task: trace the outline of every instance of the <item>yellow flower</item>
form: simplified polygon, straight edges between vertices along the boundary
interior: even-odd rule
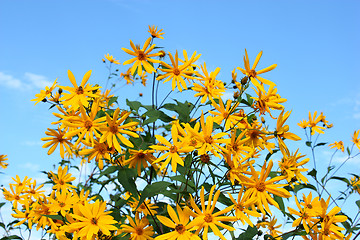
[[[113,56],[108,53],[109,54],[105,55],[105,58],[109,61],[111,62],[109,63],[120,64],[119,60],[116,60]]]
[[[282,233],[276,228],[280,228],[282,225],[283,224],[276,225],[277,219],[274,217],[273,217],[269,220],[271,221],[265,221],[258,224],[260,226],[267,228],[269,231],[271,236],[277,239],[283,239],[278,235]]]
[[[79,151],[80,156],[81,155],[88,155],[88,157],[89,161],[95,158],[95,161],[98,162],[98,165],[101,170],[103,169],[104,164],[103,160],[108,160],[109,162],[111,158],[109,153],[110,153],[108,146],[106,143],[107,142],[100,143],[100,142],[96,140],[92,143],[84,141],[85,144],[91,148],[87,149],[86,149]]]
[[[292,227],[296,227],[300,225],[302,222],[302,224],[304,228],[307,233],[310,233],[310,229],[309,226],[312,227],[314,223],[316,223],[317,222],[316,215],[313,214],[316,209],[312,207],[312,211],[308,211],[308,208],[302,208],[296,196],[295,197],[295,202],[299,210],[300,211],[296,211],[295,209],[288,207],[289,213],[293,215],[294,216],[299,216],[299,218],[298,218],[293,222]],[[305,196],[303,193],[303,198],[305,198]],[[320,205],[316,206],[319,207],[320,207]]]
[[[358,131],[354,131],[354,133],[352,137],[352,141],[358,148],[360,151],[360,141],[359,134],[360,130],[356,130]]]
[[[113,118],[111,118],[106,112],[106,118],[107,126],[101,127],[100,129],[103,135],[101,137],[99,142],[102,143],[106,141],[110,149],[113,145],[119,153],[123,151],[122,150],[119,141],[129,147],[133,147],[133,144],[126,138],[121,134],[125,134],[136,138],[139,136],[135,132],[131,131],[131,128],[139,124],[137,123],[139,122],[131,122],[123,124],[122,124],[128,117],[131,113],[132,112],[125,112],[122,116],[121,114],[120,119],[118,119],[120,111],[119,107],[114,111]]]
[[[135,218],[135,222],[130,216],[126,216],[128,221],[129,221],[130,226],[125,224],[121,224],[121,231],[126,233],[130,233],[130,239],[135,240],[151,240],[154,238],[150,237],[154,234],[153,227],[151,226],[146,226],[150,224],[149,223],[146,217],[145,217],[140,220],[138,215],[136,213]]]
[[[48,198],[49,202],[48,207],[49,207],[49,211],[54,212],[60,212],[62,216],[64,216],[68,213],[75,203],[77,203],[77,199],[73,197],[71,193],[66,190],[61,190],[63,191],[56,191],[54,198]]]
[[[31,100],[32,101],[36,101],[34,105],[35,105],[41,101],[43,101],[43,100],[52,96],[52,92],[55,88],[57,85],[57,79],[56,79],[53,84],[50,88],[47,86],[46,85],[45,90],[40,90],[40,93],[36,94],[35,95],[36,98]]]
[[[344,152],[344,145],[342,141],[337,142],[336,140],[334,143],[328,145],[332,147],[330,148],[336,148],[338,150],[342,150],[340,151]]]
[[[277,64],[274,64],[268,67],[258,71],[255,71],[255,69],[262,55],[262,51],[258,54],[252,67],[250,68],[249,58],[247,52],[245,48],[244,64],[245,68],[246,69],[243,69],[239,67],[237,69],[241,71],[244,74],[248,76],[253,80],[253,78],[255,78],[259,80],[261,82],[268,85],[275,85],[274,83],[259,76],[257,76],[263,73],[268,72],[276,68]],[[254,83],[255,83],[255,81],[251,81]]]
[[[110,214],[112,212],[110,211],[105,212],[106,206],[106,202],[101,202],[97,199],[96,202],[91,204],[87,202],[83,205],[77,205],[81,213],[75,214],[71,214],[71,217],[77,220],[76,222],[70,224],[68,228],[72,228],[81,229],[77,232],[77,236],[83,239],[89,240],[94,239],[93,237],[97,235],[100,230],[104,235],[111,235],[110,231],[115,230],[119,230],[113,225],[117,223]]]
[[[65,86],[61,86],[62,89],[67,91],[70,93],[63,93],[64,96],[59,100],[64,102],[61,103],[66,107],[71,106],[70,110],[75,109],[73,110],[77,110],[81,105],[88,107],[88,102],[92,99],[90,98],[95,98],[99,96],[93,93],[101,87],[92,87],[92,85],[88,84],[86,84],[89,79],[91,74],[91,70],[87,72],[84,76],[80,85],[78,86],[76,82],[75,78],[73,74],[69,69],[68,71],[68,76],[70,80],[73,85],[73,87]]]
[[[0,167],[4,169],[6,169],[8,165],[8,163],[4,162],[8,160],[7,155],[2,155],[4,154],[0,155]]]
[[[148,28],[149,28],[148,32],[151,34],[152,38],[157,38],[164,39],[161,35],[165,34],[161,32],[164,30],[162,29],[157,30],[158,27],[154,25],[150,26],[149,24]]]
[[[172,139],[173,143],[171,144],[170,142],[160,135],[155,135],[156,139],[163,145],[152,145],[151,148],[156,150],[159,151],[166,151],[166,153],[165,153],[154,161],[154,163],[158,163],[165,159],[167,159],[162,163],[161,164],[160,171],[167,167],[167,166],[171,160],[171,164],[173,172],[176,173],[177,165],[178,164],[182,166],[184,166],[184,162],[183,158],[179,156],[179,155],[183,153],[187,153],[191,152],[194,148],[190,146],[186,146],[183,142],[179,141],[178,142],[179,138],[178,131],[176,125],[172,125],[171,131]]]
[[[193,71],[186,70],[191,64],[194,60],[194,58],[196,54],[196,52],[192,55],[191,59],[187,61],[182,65],[179,66],[179,62],[178,54],[177,50],[174,58],[170,52],[169,51],[169,56],[172,63],[172,66],[164,62],[160,62],[162,63],[160,64],[166,68],[160,68],[158,69],[166,73],[157,77],[157,80],[161,80],[165,78],[164,83],[169,81],[172,80],[172,90],[174,90],[176,86],[181,93],[183,89],[188,89],[185,81],[184,78],[188,79],[196,79],[196,77],[191,76],[193,73]]]
[[[256,198],[256,204],[259,210],[264,214],[265,214],[264,208],[271,213],[270,209],[268,204],[274,205],[275,207],[279,208],[278,203],[271,197],[269,193],[279,196],[283,198],[287,198],[292,197],[290,193],[282,187],[287,186],[287,184],[276,184],[274,183],[284,179],[286,176],[278,176],[270,179],[266,181],[271,171],[273,163],[271,159],[268,164],[264,163],[259,175],[252,165],[250,165],[251,171],[251,178],[248,177],[242,174],[237,175],[241,179],[241,184],[248,188],[247,189],[244,195],[244,199],[249,199]]]
[[[290,184],[294,183],[296,184],[299,182],[303,182],[306,184],[308,181],[306,177],[301,174],[301,172],[305,172],[309,169],[303,168],[299,168],[302,166],[306,164],[309,160],[309,158],[307,158],[298,163],[297,160],[305,156],[298,153],[298,148],[295,153],[291,154],[288,151],[287,153],[283,155],[283,157],[281,161],[279,161],[279,169],[280,167],[282,173],[286,178],[286,179]]]
[[[312,118],[310,111],[309,113],[309,117],[308,126],[310,127],[311,131],[311,135],[315,134],[315,132],[318,132],[320,134],[324,134],[324,131],[321,130],[325,129],[325,127],[319,126],[316,125],[321,121],[322,117],[322,115],[319,115],[317,118],[317,111],[315,111],[313,116]]]
[[[136,70],[137,68],[138,70],[138,75],[142,75],[142,67],[144,67],[145,71],[150,74],[156,71],[152,65],[148,62],[155,63],[160,63],[160,61],[151,58],[159,55],[159,53],[150,54],[151,51],[155,48],[155,44],[150,46],[151,47],[147,50],[146,50],[151,42],[152,38],[148,38],[145,43],[142,49],[140,49],[140,46],[135,46],[131,40],[130,39],[130,44],[133,50],[133,51],[129,50],[125,48],[122,48],[122,50],[131,55],[135,57],[124,62],[123,65],[131,64],[131,63],[135,62],[132,67],[131,69],[131,73],[133,76]]]
[[[50,141],[43,145],[43,148],[47,148],[47,147],[51,146],[49,150],[48,151],[48,155],[52,154],[58,145],[60,144],[60,156],[64,159],[65,148],[67,152],[71,155],[72,155],[72,149],[71,151],[72,144],[70,141],[71,139],[65,137],[66,132],[61,130],[59,126],[58,127],[57,131],[53,129],[47,129],[50,130],[44,133],[50,137],[41,138],[42,141]]]
[[[190,240],[194,239],[196,240],[200,240],[200,238],[188,230],[192,230],[189,226],[189,217],[190,217],[189,213],[190,209],[189,210],[187,206],[183,211],[178,204],[176,207],[178,215],[176,213],[172,207],[168,204],[167,207],[167,211],[171,219],[168,218],[163,216],[158,215],[156,216],[161,223],[170,228],[175,230],[171,232],[163,234],[155,238],[155,240],[165,240],[169,239],[178,240],[176,239],[183,240]]]
[[[141,174],[141,170],[142,166],[144,168],[148,167],[148,162],[151,166],[156,159],[153,155],[154,151],[152,150],[137,150],[129,149],[130,156],[129,159],[125,160],[124,163],[125,165],[129,165],[130,168],[137,168],[137,172],[139,176]]]
[[[123,77],[126,81],[126,83],[127,85],[135,83],[134,82],[133,75],[131,73],[131,68],[129,68],[126,73],[122,73],[121,72],[120,77]]]
[[[220,125],[223,121],[224,122],[225,130],[227,130],[236,126],[242,119],[243,118],[235,114],[233,114],[236,110],[237,106],[238,107],[239,103],[237,100],[233,106],[232,104],[232,100],[228,99],[226,102],[226,108],[221,98],[218,99],[219,103],[218,105],[212,98],[211,100],[211,104],[218,112],[213,111],[209,111],[213,116],[214,114],[214,122],[215,122]]]
[[[75,188],[75,186],[74,186],[69,183],[77,178],[73,177],[72,177],[70,173],[67,173],[68,169],[67,165],[63,168],[60,166],[59,165],[57,174],[56,174],[51,171],[50,170],[51,177],[55,184],[53,187],[53,189],[58,190],[65,191],[72,188]]]
[[[219,237],[223,240],[227,240],[220,231],[218,226],[225,229],[229,231],[233,231],[236,229],[221,222],[224,221],[230,221],[232,222],[237,221],[236,217],[228,216],[222,216],[232,210],[233,206],[229,206],[220,211],[213,213],[218,199],[220,195],[220,190],[217,190],[214,196],[213,195],[216,185],[211,188],[209,195],[208,193],[209,198],[205,207],[205,200],[204,187],[202,187],[200,194],[201,206],[201,210],[196,204],[192,196],[190,194],[190,201],[191,205],[195,212],[189,212],[195,218],[188,226],[189,230],[192,227],[198,227],[195,233],[196,235],[204,228],[203,235],[203,239],[206,240],[208,239],[208,231],[210,227],[214,234]]]

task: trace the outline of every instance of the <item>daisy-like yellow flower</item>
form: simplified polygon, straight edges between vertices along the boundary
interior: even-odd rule
[[[101,87],[92,87],[92,85],[88,84],[86,84],[89,79],[91,74],[91,70],[86,73],[85,74],[80,85],[78,86],[74,76],[72,72],[68,69],[68,75],[69,79],[73,85],[73,87],[65,86],[61,86],[62,89],[69,92],[70,93],[63,93],[63,97],[59,99],[65,107],[67,107],[71,106],[70,110],[71,109],[77,110],[80,106],[81,105],[88,107],[88,102],[92,99],[90,98],[95,98],[99,96],[94,93],[94,91],[99,89]]]
[[[21,211],[15,208],[15,210],[14,208],[15,214],[10,214],[15,218],[22,219],[17,223],[14,225],[13,225],[14,227],[19,226],[27,221],[27,226],[28,224],[29,229],[32,229],[33,222],[33,218],[30,214],[32,210],[30,206],[30,202],[26,201],[25,201],[23,205],[23,210]]]
[[[158,31],[158,27],[154,25],[150,26],[149,24],[148,28],[149,28],[148,32],[150,33],[152,38],[156,38],[165,39],[161,36],[163,35],[166,34],[162,32],[163,30],[164,29],[159,29]]]
[[[156,139],[163,145],[152,145],[151,148],[156,150],[157,151],[164,151],[165,153],[154,161],[153,163],[158,163],[165,159],[165,161],[161,163],[160,171],[167,167],[171,160],[171,163],[172,169],[175,174],[176,172],[177,166],[178,164],[182,166],[184,166],[184,161],[182,157],[180,157],[180,154],[184,153],[188,153],[192,151],[194,148],[190,146],[185,145],[184,142],[179,141],[179,136],[178,131],[176,125],[172,125],[171,131],[172,141],[172,145],[170,142],[160,135],[155,135]]]
[[[237,200],[236,202],[232,195],[228,193],[228,194],[230,198],[233,203],[233,208],[235,211],[235,215],[239,221],[240,220],[244,225],[245,223],[245,222],[251,226],[253,226],[253,224],[249,218],[249,216],[260,217],[260,213],[257,212],[249,209],[256,201],[256,199],[249,199],[245,200],[242,196],[244,191],[244,187],[243,185],[238,194]]]
[[[250,178],[242,174],[237,175],[241,181],[241,184],[248,188],[247,189],[244,195],[244,199],[250,199],[255,198],[256,200],[255,202],[259,210],[265,215],[265,210],[271,213],[269,207],[269,203],[275,207],[279,208],[278,203],[271,197],[269,193],[279,196],[283,198],[288,198],[292,195],[286,190],[282,187],[289,185],[287,184],[276,184],[274,183],[284,179],[286,176],[279,176],[266,180],[270,174],[273,164],[271,159],[268,164],[264,163],[259,175],[252,165],[250,165],[251,171],[251,176]]]
[[[122,232],[126,233],[130,233],[130,239],[133,240],[151,240],[154,238],[150,237],[154,235],[153,227],[152,226],[148,226],[149,222],[146,217],[139,219],[139,217],[137,213],[135,216],[135,221],[129,216],[127,216],[127,220],[129,221],[129,225],[125,224],[122,224],[120,228]]]
[[[340,151],[344,152],[344,145],[342,141],[337,142],[336,140],[334,143],[328,145],[332,147],[330,148],[336,148],[338,150],[342,150]]]
[[[309,161],[309,158],[304,159],[300,162],[297,162],[299,159],[304,157],[306,155],[302,155],[298,152],[298,148],[295,153],[291,154],[288,152],[284,155],[281,161],[279,161],[279,169],[280,167],[282,173],[286,178],[286,179],[290,184],[302,182],[306,184],[308,181],[306,177],[302,175],[302,172],[306,172],[308,169],[304,168],[300,168],[304,165]]]
[[[88,157],[89,161],[95,158],[95,160],[98,164],[99,167],[102,171],[104,164],[104,160],[109,160],[111,159],[110,155],[110,151],[106,142],[101,143],[97,140],[94,140],[94,143],[83,141],[83,143],[90,147],[87,149],[86,149],[79,151],[79,154],[82,155],[88,155]]]
[[[4,162],[8,160],[7,155],[1,154],[0,157],[0,167],[4,169],[6,169],[8,165],[8,163]]]
[[[58,145],[60,144],[60,155],[64,160],[65,149],[70,155],[71,157],[72,153],[72,149],[71,151],[72,144],[70,141],[71,139],[65,137],[66,132],[61,130],[59,125],[57,130],[47,128],[49,129],[45,133],[45,134],[50,137],[41,138],[42,141],[49,141],[43,145],[43,148],[47,148],[50,147],[47,154],[49,155],[53,153]]]
[[[66,166],[63,168],[60,166],[59,165],[57,174],[56,174],[51,171],[50,170],[51,177],[55,184],[53,187],[54,190],[58,190],[65,191],[69,189],[75,188],[75,186],[70,184],[71,182],[77,178],[73,177],[72,176],[70,173],[66,173],[68,172],[68,166]]]
[[[315,133],[316,132],[320,134],[324,134],[324,132],[323,130],[327,128],[320,126],[316,125],[321,121],[322,118],[321,115],[317,116],[317,111],[315,111],[313,116],[312,118],[311,113],[309,110],[309,116],[308,127],[310,127],[311,131],[311,135],[314,135]]]
[[[81,115],[79,116],[69,117],[63,120],[63,124],[69,127],[75,128],[74,130],[67,132],[64,137],[67,138],[71,138],[76,135],[78,136],[78,140],[74,143],[74,147],[78,146],[81,140],[85,137],[85,141],[93,143],[94,145],[95,137],[100,138],[100,134],[99,133],[100,129],[104,124],[105,117],[96,118],[99,108],[99,99],[92,104],[91,111],[88,115],[85,109],[81,104],[80,109]]]
[[[351,140],[358,148],[360,151],[360,141],[359,134],[360,130],[356,130],[358,131],[354,131],[354,133],[352,137],[352,140]]]
[[[45,90],[40,90],[40,93],[36,94],[35,95],[36,98],[31,100],[32,101],[36,101],[34,105],[35,105],[41,101],[45,100],[50,97],[51,97],[52,93],[52,92],[55,88],[57,85],[57,79],[56,79],[53,84],[50,88],[47,86],[46,85]]]
[[[130,168],[137,168],[137,172],[139,176],[141,174],[141,170],[142,166],[144,168],[149,167],[148,162],[151,166],[156,159],[153,155],[154,151],[155,150],[137,150],[129,149],[130,156],[129,159],[125,160],[124,163],[125,165],[129,165]]]
[[[119,64],[120,64],[119,60],[116,60],[113,56],[108,53],[109,54],[105,55],[105,57],[110,63]]]
[[[155,240],[166,240],[170,239],[177,240],[177,239],[182,240],[190,240],[194,239],[196,240],[200,240],[200,238],[196,235],[189,231],[192,229],[188,227],[189,225],[189,217],[190,217],[189,213],[190,209],[189,210],[187,206],[183,211],[178,204],[176,208],[178,215],[176,213],[172,207],[168,204],[167,207],[167,211],[171,219],[168,218],[163,216],[159,215],[156,216],[161,223],[170,228],[175,230],[171,232],[163,234],[155,238]]]
[[[130,39],[130,44],[133,50],[132,52],[131,50],[124,48],[122,48],[122,50],[131,55],[135,57],[133,58],[128,60],[123,63],[123,65],[134,63],[132,67],[131,68],[131,73],[133,76],[137,68],[138,70],[138,75],[142,75],[142,67],[144,67],[145,71],[150,74],[156,71],[152,65],[149,63],[160,63],[160,61],[158,60],[153,59],[150,57],[154,57],[159,56],[159,53],[155,53],[151,54],[149,53],[155,48],[155,44],[151,45],[149,49],[147,49],[152,39],[151,37],[146,40],[146,41],[142,49],[140,49],[140,46],[135,46],[131,40]]]
[[[254,63],[250,69],[250,66],[249,59],[246,48],[245,50],[244,63],[245,69],[243,69],[239,67],[237,69],[239,70],[245,75],[249,76],[251,79],[252,80],[255,78],[259,80],[261,82],[268,85],[274,85],[276,84],[272,82],[257,75],[259,75],[263,73],[268,72],[276,68],[277,64],[274,64],[268,67],[261,70],[257,71],[255,69],[262,55],[262,51],[260,51],[260,52],[257,56]],[[256,81],[252,81],[253,83]]]
[[[300,216],[293,222],[292,226],[294,227],[298,226],[302,223],[303,226],[306,232],[309,233],[310,231],[309,226],[311,227],[316,222],[317,222],[316,216],[314,213],[314,211],[308,211],[308,209],[306,207],[304,208],[301,206],[296,196],[295,197],[295,202],[299,210],[299,211],[296,210],[292,208],[288,207],[289,213],[293,215],[294,216]],[[303,193],[303,197],[305,198],[305,196]],[[317,206],[320,207],[320,206],[321,205]]]
[[[226,106],[224,106],[224,104],[221,98],[218,99],[219,103],[218,105],[212,98],[211,101],[211,105],[219,112],[212,111],[212,110],[208,112],[214,115],[214,122],[215,122],[220,125],[223,121],[224,122],[225,130],[227,130],[236,126],[242,119],[239,115],[233,114],[240,103],[237,100],[232,106],[232,100],[230,99],[229,98],[226,102]]]
[[[206,240],[208,239],[209,226],[214,233],[214,234],[223,240],[227,240],[220,231],[218,227],[226,229],[229,231],[233,231],[236,229],[221,222],[224,221],[228,221],[232,222],[237,221],[236,217],[230,216],[222,216],[232,210],[233,206],[229,206],[220,211],[214,213],[215,207],[218,199],[220,195],[220,190],[217,190],[215,194],[213,195],[216,185],[211,188],[209,195],[208,193],[209,198],[205,207],[205,200],[204,187],[202,187],[200,194],[201,206],[201,210],[196,204],[192,196],[190,194],[190,201],[191,205],[195,212],[189,212],[195,218],[188,226],[190,230],[192,226],[193,227],[197,227],[195,234],[198,234],[203,228],[203,239]]]
[[[284,109],[284,106],[279,103],[282,103],[287,101],[287,100],[283,98],[278,94],[277,93],[277,89],[273,87],[276,85],[270,85],[268,91],[265,90],[263,85],[259,84],[258,82],[254,82],[254,84],[256,88],[257,89],[253,88],[255,91],[257,95],[257,97],[250,97],[256,101],[254,105],[254,109],[258,110],[261,116],[265,114],[265,112],[268,112],[273,119],[275,119],[271,114],[270,109],[273,109],[280,110]]]
[[[132,84],[134,83],[134,79],[132,74],[131,73],[131,68],[129,68],[126,73],[122,73],[121,72],[120,77],[123,77],[126,81],[126,83],[127,85]]]
[[[106,119],[107,125],[100,128],[102,135],[100,139],[100,144],[106,141],[110,149],[113,145],[119,153],[123,151],[122,150],[119,141],[129,147],[133,147],[133,144],[126,138],[122,135],[125,134],[137,138],[138,134],[132,131],[131,128],[136,126],[139,122],[131,122],[122,124],[128,117],[132,112],[126,112],[120,115],[120,110],[118,107],[114,112],[112,119],[106,112]]]
[[[273,217],[269,220],[271,221],[265,221],[258,224],[260,226],[268,229],[271,236],[277,239],[282,232],[278,230],[276,230],[282,226],[282,224],[276,225],[277,219],[274,217]],[[281,239],[281,238],[282,237],[278,238]]]
[[[200,119],[201,128],[201,132],[198,132],[193,129],[188,123],[186,126],[186,130],[193,134],[196,139],[198,140],[198,144],[199,148],[197,149],[199,155],[207,154],[208,150],[209,151],[217,157],[220,157],[219,153],[220,153],[227,150],[220,144],[225,144],[230,142],[230,139],[222,138],[228,134],[224,132],[218,132],[220,133],[213,134],[213,125],[214,121],[212,116],[208,116],[205,121],[203,112]]]
[[[360,181],[359,177],[354,176],[354,177],[351,178],[350,183],[351,186],[353,190],[354,191],[358,192],[360,195]]]
[[[178,51],[177,53],[177,50],[174,58],[170,52],[169,51],[169,55],[172,65],[172,66],[164,62],[160,62],[162,63],[160,64],[166,68],[160,68],[158,69],[166,73],[157,77],[157,80],[161,80],[165,78],[164,83],[169,81],[172,80],[172,90],[174,90],[176,86],[181,93],[183,89],[188,89],[185,81],[184,78],[188,79],[196,79],[196,77],[190,75],[194,74],[193,73],[192,69],[191,71],[187,70],[187,69],[191,64],[194,60],[195,55],[196,57],[196,52],[194,53],[190,59],[182,65],[179,65]]]
[[[83,239],[89,240],[93,239],[100,231],[105,235],[111,235],[110,231],[119,230],[113,225],[117,223],[110,214],[112,211],[106,211],[106,202],[101,202],[97,199],[96,202],[92,204],[87,202],[83,205],[78,205],[80,213],[76,214],[71,214],[71,217],[77,220],[76,222],[70,224],[69,228],[81,229],[77,232],[77,236]]]
[[[232,132],[231,130],[231,137],[230,141],[226,146],[226,150],[231,154],[233,155],[232,160],[234,167],[234,168],[238,168],[247,158],[243,157],[244,156],[249,156],[248,152],[249,153],[252,149],[251,147],[245,145],[248,139],[245,135],[246,131],[242,131],[237,137],[237,131],[233,130]]]
[[[204,74],[204,76],[199,74],[200,76],[200,84],[196,83],[194,83],[192,90],[198,92],[193,96],[197,97],[201,97],[201,103],[205,103],[206,99],[220,98],[226,90],[226,89],[223,82],[219,80],[216,80],[216,76],[217,76],[220,70],[220,68],[216,68],[214,72],[212,72],[209,74],[206,67],[206,63],[204,63],[204,66],[201,66],[202,71]]]
[[[61,190],[63,191],[56,191],[53,198],[48,198],[49,202],[48,207],[49,207],[49,211],[56,212],[60,212],[62,216],[65,216],[67,212],[68,213],[75,203],[77,203],[77,198],[74,198],[71,193],[66,190]]]

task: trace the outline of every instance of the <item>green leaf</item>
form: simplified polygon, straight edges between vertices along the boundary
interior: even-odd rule
[[[1,203],[0,204],[0,208],[6,204],[7,203],[3,202]]]
[[[164,181],[158,181],[160,182],[155,182],[150,185],[147,185],[142,192],[141,195],[137,208],[144,202],[146,198],[149,198],[159,194],[166,191],[167,187],[169,187],[172,183]]]
[[[187,181],[184,175],[177,175],[175,176],[168,177],[172,180],[177,181],[178,181],[184,184],[186,184],[195,189],[195,185],[193,181],[189,179]]]
[[[305,142],[306,146],[311,147],[311,143],[313,143],[311,141],[307,141]]]
[[[254,225],[253,227],[249,226],[248,226],[246,230],[244,231],[246,232],[241,233],[237,239],[238,240],[246,240],[253,239],[253,238],[256,234],[257,236],[258,230]]]
[[[64,220],[62,216],[58,215],[41,215],[55,220],[59,220],[63,221]]]
[[[112,97],[111,97],[108,102],[108,107],[109,107],[115,102],[117,102],[118,97],[116,96]]]
[[[309,173],[308,171],[308,175],[312,176],[314,179],[317,179],[316,174],[317,176],[317,171],[314,169],[312,169]]]
[[[171,111],[175,111],[175,107],[178,105],[171,103],[166,103],[168,104],[164,104],[161,108],[164,108]]]
[[[333,179],[334,179],[342,181],[348,184],[349,186],[350,184],[350,183],[348,179],[343,177],[334,176],[332,177],[328,180]]]
[[[126,98],[126,103],[130,108],[131,109],[136,111],[137,112],[139,111],[137,110],[141,107],[141,103],[137,101],[130,101],[127,99]]]
[[[134,196],[136,197],[138,195],[137,188],[135,182],[133,178],[138,175],[137,174],[136,169],[124,168],[122,168],[118,170],[118,180],[125,190],[129,192]]]
[[[328,143],[323,142],[321,143],[319,143],[314,146],[314,147],[326,145]]]
[[[12,235],[10,236],[6,236],[0,239],[1,240],[16,239],[20,239],[20,240],[24,239],[16,235]]]
[[[107,175],[115,172],[120,167],[116,166],[110,166],[108,167],[100,173],[99,178],[105,175]]]
[[[145,114],[145,115],[149,117],[143,122],[143,125],[148,125],[146,124],[152,123],[159,119],[160,117],[160,111],[153,109],[148,110]]]
[[[358,200],[355,202],[359,209],[360,209],[360,200]]]
[[[284,214],[285,210],[285,206],[283,200],[283,198],[279,196],[275,195],[273,195],[274,200],[278,203],[280,209]]]
[[[346,149],[349,156],[351,155],[350,148],[348,146]]]

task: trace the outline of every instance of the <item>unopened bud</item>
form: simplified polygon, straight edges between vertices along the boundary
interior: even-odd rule
[[[241,84],[244,85],[248,82],[248,76],[246,76],[241,79]]]

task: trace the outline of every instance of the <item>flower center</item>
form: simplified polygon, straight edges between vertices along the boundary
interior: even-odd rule
[[[178,224],[177,226],[176,224],[175,230],[181,234],[185,232],[186,229],[185,228],[182,224]]]
[[[97,219],[96,218],[92,218],[90,222],[94,225],[97,225]]]
[[[209,144],[212,144],[214,141],[212,137],[213,136],[206,136],[205,138],[205,142]]]
[[[239,203],[234,206],[241,211],[244,209],[244,208],[241,203]]]
[[[84,94],[84,91],[82,86],[79,86],[76,91],[77,94],[79,95]]]
[[[60,202],[59,205],[62,209],[65,205],[65,203],[64,202]]]
[[[254,70],[250,70],[249,75],[251,77],[255,78],[256,76],[256,71]]]
[[[92,126],[92,121],[86,120],[88,121],[85,121],[84,125],[87,130],[89,130]]]
[[[177,68],[176,67],[173,71],[174,75],[178,76],[179,74],[180,76],[180,70]]]
[[[207,222],[212,222],[213,220],[213,218],[211,214],[206,214],[204,218],[204,221]]]
[[[110,132],[114,134],[118,133],[118,126],[114,125],[111,125],[109,128]]]
[[[65,183],[61,178],[58,183],[60,184],[58,185],[64,185]]]
[[[144,159],[145,158],[145,154],[143,152],[139,152],[138,154],[137,152],[137,157],[141,159]]]
[[[200,160],[204,163],[208,163],[210,160],[210,156],[208,154],[204,154],[200,156]]]
[[[255,185],[257,186],[255,186],[258,191],[261,192],[265,191],[266,186],[264,182],[260,182]]]
[[[136,234],[139,235],[143,235],[143,229],[141,228],[136,228]]]
[[[170,152],[172,153],[176,153],[177,151],[177,147],[173,145],[170,147]]]
[[[146,55],[144,54],[142,50],[139,50],[138,55],[138,60],[143,61],[146,59]]]

